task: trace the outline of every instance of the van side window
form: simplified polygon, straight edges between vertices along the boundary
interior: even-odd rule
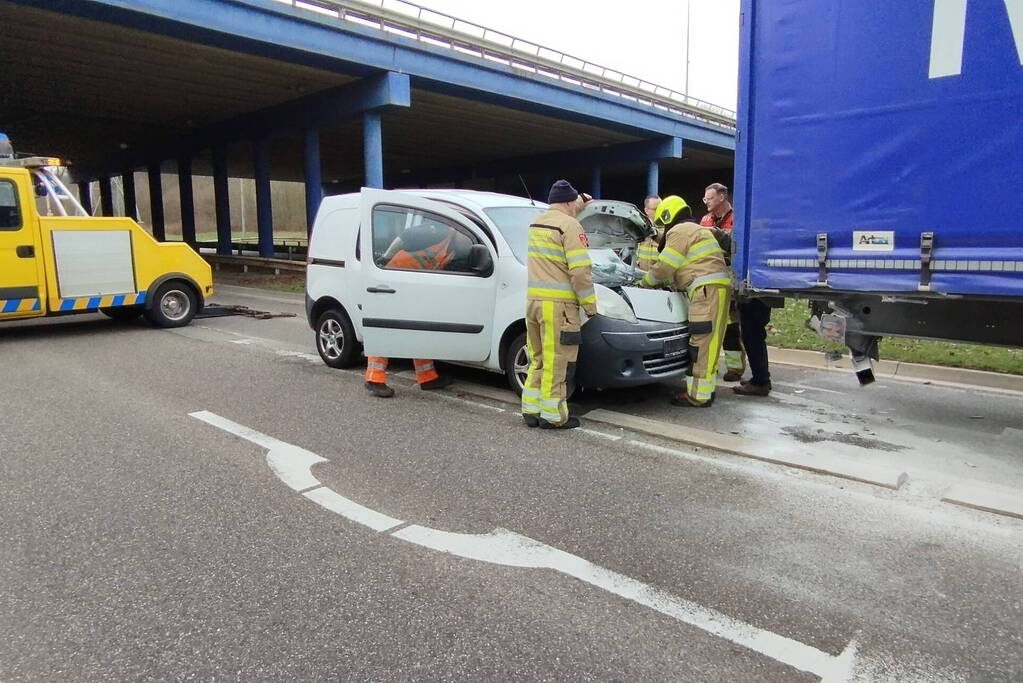
[[[22,225],[22,219],[18,204],[17,189],[13,182],[6,180],[0,180],[0,231],[16,231],[21,229]]]
[[[439,215],[415,209],[392,206],[376,206],[373,211],[372,230],[373,258],[378,267],[386,269],[413,270],[426,270],[472,274],[468,261],[469,252],[472,245],[481,243],[473,234],[457,223]]]

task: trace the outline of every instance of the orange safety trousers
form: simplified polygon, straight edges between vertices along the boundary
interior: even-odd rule
[[[385,384],[387,379],[386,370],[389,362],[387,358],[381,357],[367,357],[367,369],[364,378],[366,382]],[[417,383],[421,385],[439,378],[432,360],[413,359]]]

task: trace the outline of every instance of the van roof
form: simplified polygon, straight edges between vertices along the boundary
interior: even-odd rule
[[[534,205],[529,199],[512,195],[481,191],[457,189],[408,189],[394,190],[423,198],[453,203],[472,209],[484,209],[498,207],[535,206],[541,208],[547,208],[547,204],[537,200]],[[325,203],[347,205],[358,197],[359,193],[346,194],[325,198]]]

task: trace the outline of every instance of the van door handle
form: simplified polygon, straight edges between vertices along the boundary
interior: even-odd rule
[[[369,287],[366,291],[370,293],[382,293],[391,294],[396,293],[396,290],[386,286],[380,286],[378,287]]]
[[[16,248],[16,256],[20,258],[34,258],[34,245],[18,245]]]

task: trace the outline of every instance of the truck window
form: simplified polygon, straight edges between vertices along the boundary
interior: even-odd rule
[[[16,186],[10,180],[0,180],[0,230],[5,231],[19,231],[22,225],[22,221],[19,209]]]
[[[468,264],[469,249],[472,245],[481,243],[470,231],[443,216],[415,209],[392,206],[376,206],[373,211],[372,228],[373,258],[378,267],[386,269],[411,270],[426,270],[472,274]]]

